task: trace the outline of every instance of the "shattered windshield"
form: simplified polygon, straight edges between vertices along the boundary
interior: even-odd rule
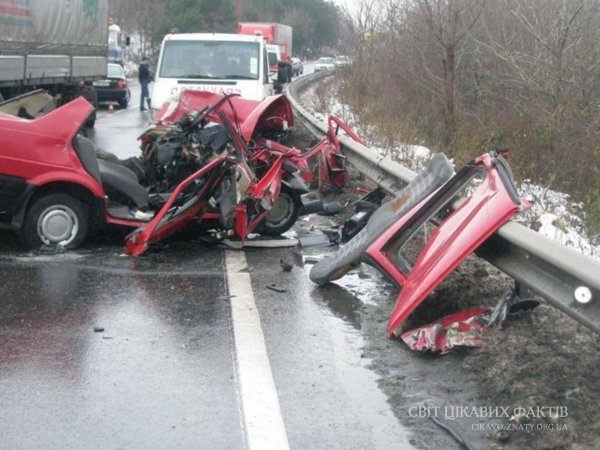
[[[193,79],[222,79],[257,80],[259,75],[259,67],[260,45],[255,42],[218,41],[178,40],[173,40],[165,43],[163,50],[161,65],[159,69],[159,77],[164,78]]]

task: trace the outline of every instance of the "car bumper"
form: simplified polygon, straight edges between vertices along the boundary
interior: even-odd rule
[[[97,89],[98,102],[111,101],[122,101],[128,99],[128,94],[127,90],[119,89]]]

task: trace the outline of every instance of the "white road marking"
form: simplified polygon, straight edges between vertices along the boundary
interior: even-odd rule
[[[225,251],[228,286],[230,298],[238,380],[241,394],[241,407],[249,449],[274,449],[281,450],[290,449],[267,353],[259,315],[256,306],[245,256],[241,251]]]

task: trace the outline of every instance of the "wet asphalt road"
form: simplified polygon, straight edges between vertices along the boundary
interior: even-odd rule
[[[0,399],[0,449],[241,449],[245,448],[348,449],[409,448],[405,430],[393,415],[361,350],[363,344],[355,312],[357,299],[342,289],[317,289],[308,278],[308,267],[296,264],[290,273],[281,270],[280,260],[298,261],[297,249],[249,249],[244,252],[205,247],[195,242],[181,242],[137,259],[123,255],[122,235],[101,235],[78,251],[52,255],[28,255],[18,246],[12,233],[1,231],[0,236]],[[138,150],[136,138],[148,123],[148,113],[138,111],[138,89],[133,85],[131,106],[111,114],[102,109],[92,136],[99,146],[122,157],[135,156]],[[266,288],[275,283],[284,293]]]

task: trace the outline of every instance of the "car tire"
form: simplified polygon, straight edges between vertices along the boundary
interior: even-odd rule
[[[302,206],[302,202],[299,195],[287,186],[282,186],[279,196],[268,213],[260,224],[257,231],[262,235],[267,236],[278,236],[292,228],[299,216],[300,210]]]
[[[74,249],[82,245],[87,235],[89,226],[88,217],[88,209],[84,203],[68,194],[58,193],[51,193],[36,199],[27,211],[23,227],[21,231],[21,240],[28,249],[34,250],[43,246],[54,248]]]

